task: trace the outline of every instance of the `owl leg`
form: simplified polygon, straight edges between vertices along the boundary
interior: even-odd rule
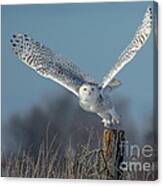
[[[109,112],[109,115],[110,113],[112,120],[111,118],[111,123],[115,125],[115,124],[119,124],[120,122],[120,118],[118,114],[117,113],[113,107]]]
[[[104,127],[109,128],[110,128],[111,124],[111,120],[110,119],[106,119],[104,118],[103,117],[102,122],[104,125]]]

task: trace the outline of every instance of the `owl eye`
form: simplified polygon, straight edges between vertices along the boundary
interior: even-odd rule
[[[82,89],[85,91],[88,89],[86,88]]]

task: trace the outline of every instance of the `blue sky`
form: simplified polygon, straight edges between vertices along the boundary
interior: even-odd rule
[[[2,6],[2,55],[1,59],[2,65],[2,120],[5,121],[11,117],[13,113],[19,112],[24,113],[34,105],[45,101],[50,95],[56,97],[66,89],[56,83],[42,77],[37,74],[18,60],[12,51],[9,40],[12,34],[16,32],[28,33],[32,37],[41,42],[53,50],[72,60],[76,64],[84,71],[89,73],[95,80],[100,81],[105,73],[112,68],[118,57],[131,40],[144,15],[146,7],[153,2],[138,2],[134,3],[111,3],[77,4],[31,5],[26,5]],[[133,116],[137,121],[141,121],[144,116],[152,111],[153,107],[153,32],[146,44],[131,63],[124,68],[117,76],[124,84],[114,92],[113,97],[122,95],[127,97],[131,101],[130,105]]]

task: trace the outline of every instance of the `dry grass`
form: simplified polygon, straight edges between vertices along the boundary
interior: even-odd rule
[[[100,140],[97,148],[91,148],[91,139],[93,136],[91,132],[87,144],[83,145],[79,145],[75,151],[72,147],[71,141],[69,141],[67,146],[65,150],[61,149],[61,145],[56,144],[56,140],[57,136],[54,136],[52,140],[49,141],[48,133],[48,129],[47,129],[45,137],[41,143],[39,147],[38,152],[36,152],[34,157],[32,151],[32,147],[27,148],[29,149],[24,150],[20,147],[17,153],[12,153],[8,154],[2,153],[2,170],[1,172],[3,177],[23,177],[40,178],[44,177],[45,178],[60,178],[83,179],[114,179],[114,177],[107,168],[107,166],[103,155],[103,151],[100,148]]]
[[[69,141],[67,146],[64,152],[61,148],[61,145],[56,144],[56,140],[57,136],[54,136],[52,140],[51,139],[49,143],[48,133],[47,129],[45,137],[39,147],[38,152],[35,153],[35,157],[32,153],[32,147],[27,148],[29,149],[24,150],[20,147],[17,153],[12,153],[8,154],[2,153],[2,158],[1,165],[2,163],[1,169],[2,167],[1,173],[3,177],[19,177],[42,178],[56,178],[79,179],[117,179],[114,173],[119,171],[120,175],[119,179],[123,179],[134,180],[136,179],[141,180],[148,180],[149,175],[145,176],[142,174],[138,175],[137,173],[131,172],[120,172],[113,164],[112,159],[108,160],[109,162],[109,168],[108,166],[108,162],[105,160],[103,151],[101,148],[101,144],[100,140],[97,148],[91,148],[90,142],[91,142],[92,135],[91,134],[86,145],[78,145],[78,147],[75,151],[72,147],[71,141]]]

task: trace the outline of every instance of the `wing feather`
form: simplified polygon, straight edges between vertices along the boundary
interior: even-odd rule
[[[133,59],[139,50],[140,50],[147,40],[151,32],[152,28],[152,8],[150,7],[148,7],[144,16],[144,19],[142,20],[142,24],[139,26],[137,31],[133,39],[128,46],[123,52],[118,59],[117,63],[114,66],[109,73],[106,74],[103,79],[100,85],[104,88],[112,81],[120,70]]]
[[[78,96],[78,92],[79,88],[83,83],[88,82],[95,82],[91,79],[90,79],[88,75],[80,71],[79,67],[78,67],[69,60],[53,52],[42,44],[29,37],[27,34],[23,34],[17,33],[19,34],[14,34],[11,40],[13,50],[20,60],[33,69],[38,73],[43,76],[50,79],[55,81],[63,86]]]

